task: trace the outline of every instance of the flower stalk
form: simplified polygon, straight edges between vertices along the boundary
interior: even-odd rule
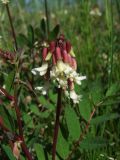
[[[52,155],[52,160],[53,160],[57,159],[55,158],[56,154],[56,148],[58,136],[59,126],[60,117],[62,106],[62,88],[58,88],[58,98],[57,103],[56,114],[56,118],[54,132],[53,140]]]

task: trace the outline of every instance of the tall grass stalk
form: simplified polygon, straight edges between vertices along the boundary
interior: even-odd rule
[[[106,20],[108,29],[110,42],[109,43],[110,49],[107,50],[109,50],[108,59],[108,86],[110,87],[112,82],[112,78],[113,66],[113,56],[114,52],[113,49],[114,43],[114,39],[113,24],[113,7],[112,0],[109,1],[109,0],[104,1],[106,2]]]

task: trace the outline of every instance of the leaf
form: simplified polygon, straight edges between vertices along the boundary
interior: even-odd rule
[[[92,84],[92,87],[90,87],[90,95],[94,103],[95,104],[99,102],[101,100],[102,96],[102,87],[100,82],[96,81]]]
[[[57,147],[57,151],[61,158],[62,157],[64,159],[65,159],[69,152],[69,147],[68,143],[64,138],[62,135],[61,130],[59,130],[58,138]]]
[[[28,27],[28,34],[29,46],[32,47],[34,42],[34,31],[32,26],[30,24]]]
[[[34,126],[33,121],[31,116],[27,114],[24,114],[23,117],[23,119],[25,123],[26,127],[30,128],[34,128]]]
[[[19,34],[17,38],[17,40],[18,44],[22,47],[26,45],[28,45],[28,40],[26,36],[22,34]]]
[[[107,146],[107,140],[104,139],[100,137],[94,137],[96,138],[91,137],[93,138],[89,137],[85,139],[81,142],[80,147],[80,149],[84,149],[88,150],[99,149]]]
[[[106,96],[112,96],[112,95],[117,93],[120,89],[120,85],[117,83],[113,84],[112,84],[108,90],[107,89]]]
[[[89,100],[85,97],[80,101],[79,106],[79,108],[81,116],[87,121],[89,120],[91,112],[91,108]]]
[[[39,144],[37,143],[35,143],[34,148],[37,155],[38,160],[45,160],[45,156],[43,147]]]
[[[60,29],[60,25],[58,25],[60,24],[56,25],[54,29],[51,31],[49,36],[50,40],[52,40],[56,39],[59,33]]]
[[[110,114],[105,114],[101,116],[96,116],[98,117],[94,118],[91,120],[91,124],[97,124],[102,123],[109,120],[115,119],[120,117],[120,114],[116,113],[108,113]]]
[[[69,107],[66,107],[65,110],[65,116],[67,125],[69,132],[69,136],[73,138],[75,140],[79,138],[81,131],[79,120],[73,108]]]
[[[40,27],[41,29],[44,34],[46,35],[46,22],[44,18],[41,20]]]
[[[10,93],[14,80],[15,76],[15,71],[13,69],[13,71],[9,73],[5,81],[5,86],[6,90]]]
[[[36,105],[32,105],[31,104],[30,109],[35,115],[39,116],[40,114],[40,112],[37,106]]]
[[[16,160],[16,159],[13,154],[11,148],[5,145],[2,145],[2,148],[6,154],[9,159],[10,160]]]
[[[9,113],[9,112],[4,106],[0,106],[0,114],[3,119],[3,121],[6,127],[12,131],[14,131],[14,125],[13,120]]]

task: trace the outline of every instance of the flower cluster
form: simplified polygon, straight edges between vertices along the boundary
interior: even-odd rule
[[[32,73],[35,75],[38,74],[41,75],[39,76],[50,75],[50,80],[51,80],[56,84],[58,88],[62,88],[65,92],[66,95],[73,100],[74,103],[79,103],[81,96],[77,95],[75,91],[74,90],[74,83],[76,83],[79,85],[81,85],[81,81],[87,78],[85,77],[87,76],[80,76],[80,74],[76,72],[77,68],[77,63],[75,57],[75,53],[74,55],[73,49],[69,41],[67,41],[64,37],[64,35],[60,35],[60,37],[54,41],[50,42],[49,44],[45,44],[43,48],[42,54],[42,58],[43,62],[41,67],[32,69]],[[50,59],[52,59],[52,64],[49,62],[51,62]],[[38,87],[38,88],[42,89],[44,88]]]
[[[9,52],[7,51],[3,51],[1,48],[0,51],[0,57],[4,58],[4,59],[13,61],[14,59],[14,53]]]

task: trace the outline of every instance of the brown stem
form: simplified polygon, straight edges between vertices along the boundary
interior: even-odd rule
[[[23,143],[25,142],[21,143],[21,147],[26,156],[28,160],[32,160],[32,157],[25,143]]]
[[[9,19],[10,24],[11,28],[14,41],[15,45],[15,49],[18,50],[18,47],[16,37],[15,31],[13,25],[12,19],[9,8],[8,4],[6,4],[6,8]]]
[[[58,90],[58,98],[57,103],[56,114],[56,118],[54,132],[53,142],[52,153],[52,160],[55,160],[56,150],[57,141],[59,128],[59,120],[62,106],[62,90],[60,87]]]

